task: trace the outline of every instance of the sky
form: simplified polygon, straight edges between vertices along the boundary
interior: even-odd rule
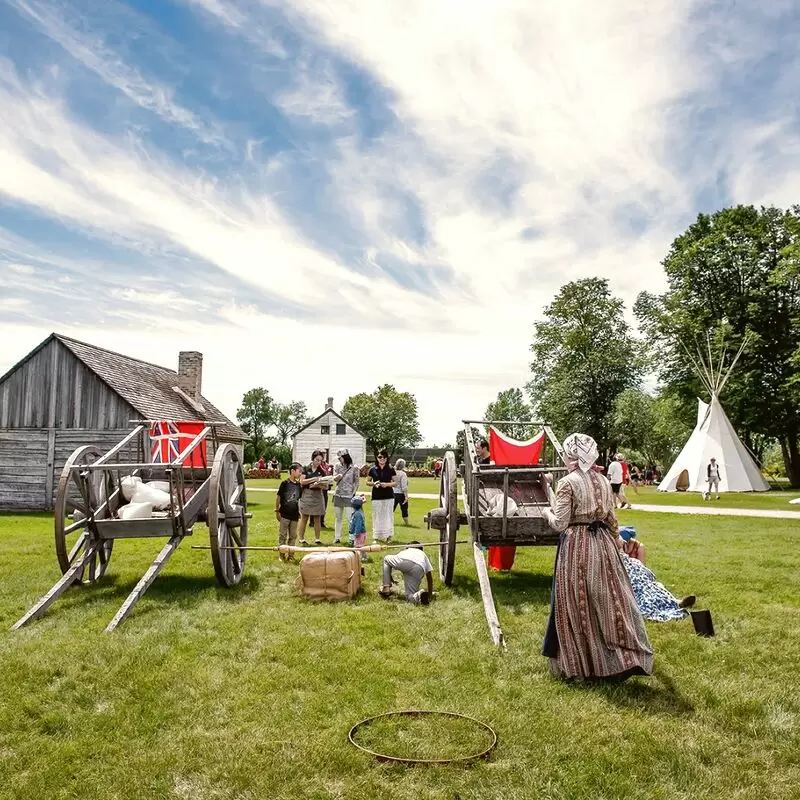
[[[564,283],[583,277],[604,276],[630,309],[639,291],[665,288],[661,263],[672,240],[697,216],[735,203],[789,205],[800,200],[800,2],[779,0],[763,4],[710,0],[560,0],[128,0],[0,0],[0,375],[53,331],[176,369],[179,349],[204,353],[204,394],[232,417],[245,390],[262,385],[279,401],[304,400],[316,416],[330,395],[338,408],[348,396],[388,383],[416,395],[426,444],[452,442],[463,418],[479,418],[498,391],[527,382],[534,323]]]

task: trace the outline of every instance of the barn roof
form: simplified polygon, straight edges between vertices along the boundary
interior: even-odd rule
[[[350,422],[332,408],[326,408],[324,412],[319,415],[291,434],[292,439],[297,436],[297,435],[306,430],[316,423],[329,413],[331,413],[351,428],[356,433],[365,438],[363,433],[359,430]]]
[[[173,388],[178,384],[178,375],[176,371],[70,338],[60,334],[54,333],[11,369],[6,375],[14,371],[49,342],[54,339],[70,350],[74,355],[140,414],[146,420],[201,420],[225,422],[224,426],[218,427],[217,431],[223,438],[246,439],[245,433],[204,397],[200,398],[206,414],[200,413],[189,405]]]

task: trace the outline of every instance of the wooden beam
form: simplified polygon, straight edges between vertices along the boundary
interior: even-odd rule
[[[55,428],[51,427],[48,430],[47,450],[45,484],[45,510],[52,510],[54,505],[54,479],[55,457]]]
[[[497,615],[490,584],[486,563],[482,549],[477,543],[473,543],[473,553],[478,575],[484,610],[492,640],[495,645],[506,649],[506,642]]]
[[[133,606],[143,595],[154,581],[161,570],[183,539],[183,535],[175,535],[167,542],[151,565],[132,591],[114,617],[105,628],[105,632],[113,632],[118,625],[126,618]]]
[[[91,545],[86,548],[83,555],[41,599],[21,618],[12,626],[12,630],[18,630],[30,621],[40,616],[73,584],[88,562],[93,559],[97,549],[96,545]]]

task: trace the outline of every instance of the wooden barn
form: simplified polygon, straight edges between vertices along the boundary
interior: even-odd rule
[[[342,448],[348,449],[355,465],[362,466],[366,461],[366,439],[356,428],[333,409],[333,398],[328,397],[324,412],[293,434],[293,460],[305,464],[310,462],[312,453],[316,450],[324,451],[328,463],[336,462],[336,451]]]
[[[202,396],[202,353],[180,352],[178,372],[53,333],[0,378],[0,509],[52,509],[61,471],[69,455],[80,445],[94,445],[108,450],[130,432],[132,420],[171,421],[217,421],[225,423],[218,430],[219,440],[233,442],[241,454],[245,433]]]

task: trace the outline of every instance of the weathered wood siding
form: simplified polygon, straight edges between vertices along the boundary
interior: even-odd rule
[[[64,428],[105,430],[129,428],[129,421],[139,416],[135,410],[91,371],[62,344],[54,338],[0,383],[0,429],[35,428]]]
[[[17,510],[21,509],[44,510],[53,509],[59,480],[64,465],[74,450],[85,445],[95,445],[102,451],[109,450],[130,432],[130,428],[104,431],[77,429],[32,429],[0,430],[0,510]],[[133,459],[139,456],[132,450],[124,456]]]
[[[355,464],[360,466],[365,463],[365,439],[342,420],[335,411],[330,410],[309,427],[299,432],[293,439],[293,460],[306,464],[310,462],[312,453],[316,450],[328,451],[331,463],[336,462],[336,453],[338,449],[344,448],[348,449]],[[337,425],[345,424],[345,434],[337,434],[336,430]],[[321,434],[322,426],[328,426],[329,434]]]
[[[41,430],[0,430],[0,510],[9,509],[47,509],[47,486],[48,432]]]

